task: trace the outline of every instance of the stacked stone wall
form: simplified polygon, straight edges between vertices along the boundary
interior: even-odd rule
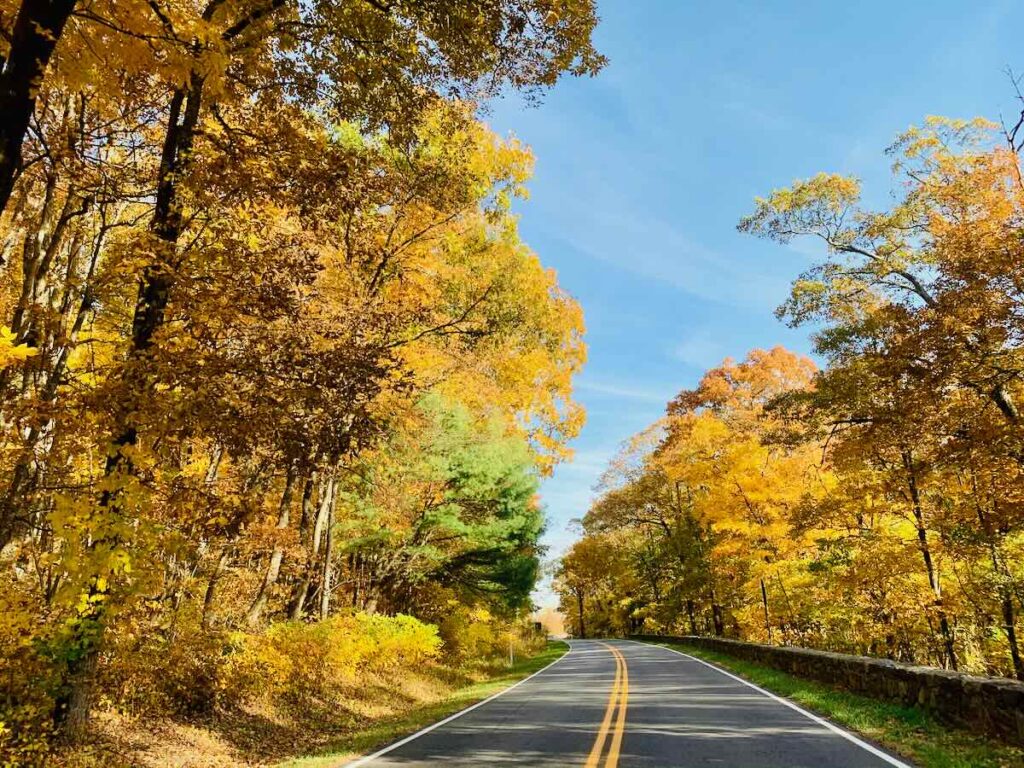
[[[634,639],[658,642],[675,642],[715,652],[780,670],[799,677],[835,685],[851,692],[922,708],[934,714],[943,721],[958,727],[981,731],[1018,744],[1024,744],[1024,683],[1002,678],[986,678],[966,675],[934,668],[906,665],[887,660],[784,646],[770,646],[725,639],[693,636],[662,636],[640,635]]]

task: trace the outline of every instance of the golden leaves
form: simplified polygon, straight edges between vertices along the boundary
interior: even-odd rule
[[[6,326],[1,326],[0,331],[0,370],[28,359],[38,354],[38,350],[25,344],[16,344],[17,336]]]

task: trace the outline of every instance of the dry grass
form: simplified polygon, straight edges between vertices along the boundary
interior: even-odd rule
[[[363,682],[329,701],[262,702],[203,719],[132,719],[113,712],[99,712],[95,719],[95,736],[88,745],[57,755],[54,764],[63,768],[212,768],[269,766],[313,756],[299,761],[303,765],[336,765],[348,755],[378,746],[496,692],[561,655],[566,646],[561,644],[511,668],[501,665],[456,670],[436,663],[420,674],[393,679],[382,676]]]

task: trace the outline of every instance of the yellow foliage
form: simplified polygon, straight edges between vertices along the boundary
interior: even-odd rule
[[[347,688],[363,685],[374,675],[384,674],[401,677],[438,658],[442,643],[437,628],[409,616],[388,617],[361,613],[348,616],[334,616],[318,623],[278,622],[262,634],[232,633],[224,671],[217,684],[220,699],[285,696],[294,699],[338,696]]]
[[[38,354],[38,350],[25,344],[16,344],[16,335],[6,326],[0,326],[0,370],[7,367],[23,361]]]

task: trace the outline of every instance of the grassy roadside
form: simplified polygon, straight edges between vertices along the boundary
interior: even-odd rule
[[[771,668],[682,644],[665,642],[656,644],[682,651],[728,670],[776,694],[787,698],[841,726],[845,727],[906,758],[922,768],[1008,768],[1024,765],[1024,750],[961,730],[950,728],[922,710],[845,692],[821,683],[805,680]]]
[[[501,675],[468,686],[458,690],[442,701],[416,709],[401,716],[380,721],[365,729],[348,735],[322,750],[318,754],[290,760],[280,763],[278,768],[333,768],[412,733],[493,695],[543,668],[558,659],[568,651],[568,644],[551,641],[540,654],[518,662]]]

